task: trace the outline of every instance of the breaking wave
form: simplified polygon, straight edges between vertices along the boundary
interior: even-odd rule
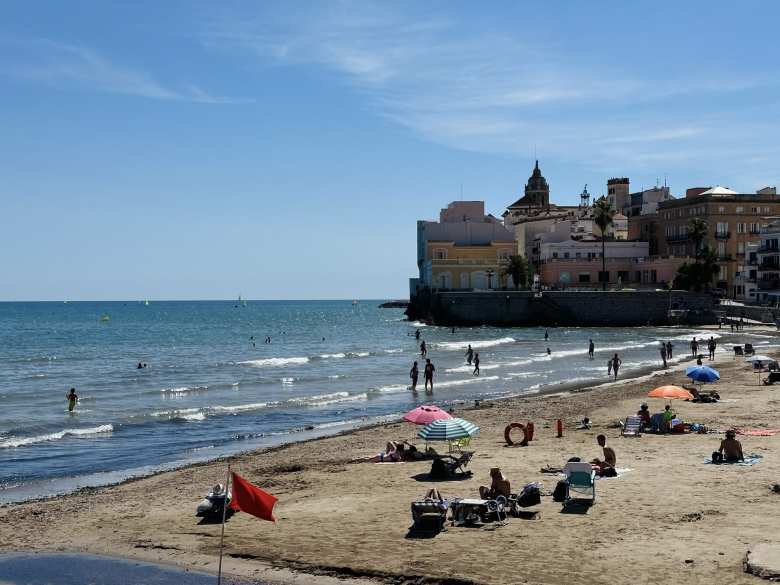
[[[65,429],[58,432],[30,437],[24,437],[6,440],[0,443],[0,448],[12,448],[45,442],[57,440],[69,437],[80,437],[106,433],[110,433],[114,430],[113,425],[107,424],[96,427],[77,429]]]

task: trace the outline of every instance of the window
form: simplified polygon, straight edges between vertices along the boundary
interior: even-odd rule
[[[728,222],[718,222],[716,228],[716,230],[717,234],[724,235],[728,232]]]
[[[764,207],[763,209],[763,213],[766,214],[772,213],[771,212],[769,207]]]
[[[746,233],[745,232],[745,228],[746,224],[744,223],[737,223],[737,233],[740,234]]]
[[[726,210],[724,206],[719,206],[718,209],[718,213],[721,214],[725,214]]]
[[[737,253],[740,254],[744,254],[745,252],[745,246],[744,242],[738,242],[737,247]]]
[[[499,250],[498,252],[498,256],[499,260],[506,260],[509,258],[510,254],[509,250]]]
[[[581,254],[582,253],[578,252],[577,251],[575,255],[576,259],[580,259],[581,258]]]
[[[726,254],[725,242],[718,242],[717,246],[718,256],[723,258]]]
[[[752,207],[751,210],[752,213],[756,214],[760,213],[760,208],[758,207]]]
[[[760,229],[760,227],[758,223],[750,223],[750,233],[755,234],[759,233]]]
[[[726,280],[727,278],[727,268],[724,264],[719,267],[719,280]]]
[[[744,211],[744,207],[742,206],[737,206],[736,209],[736,213],[743,213]]]
[[[558,252],[553,252],[552,255],[553,258],[556,259],[558,258]]]
[[[433,255],[434,259],[439,260],[443,260],[447,259],[447,250],[445,249],[434,249],[434,253]]]
[[[578,276],[578,282],[581,283],[589,283],[590,281],[590,273],[586,272],[580,272]]]
[[[565,259],[569,259],[570,255],[570,253],[568,252],[564,252],[564,257]]]

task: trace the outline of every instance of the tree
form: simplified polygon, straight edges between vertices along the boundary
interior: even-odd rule
[[[526,284],[528,273],[528,262],[524,256],[517,254],[506,258],[501,269],[502,276],[511,276],[517,291],[522,284],[523,288]]]
[[[698,259],[699,255],[702,250],[701,246],[707,235],[708,231],[708,226],[707,222],[699,218],[692,218],[688,224],[688,234],[694,245],[694,256]]]
[[[594,216],[594,221],[601,231],[602,247],[602,282],[603,290],[606,290],[607,283],[606,272],[605,242],[606,238],[606,231],[609,226],[613,224],[615,212],[610,203],[604,196],[594,202],[593,206]]]
[[[675,288],[699,292],[703,289],[708,290],[711,286],[713,280],[718,274],[720,270],[718,263],[718,256],[714,250],[704,245],[697,255],[695,264],[684,263],[678,270],[674,283]]]

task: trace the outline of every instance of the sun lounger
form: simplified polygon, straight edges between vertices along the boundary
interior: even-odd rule
[[[630,436],[637,437],[641,436],[642,418],[639,416],[635,415],[626,417],[622,432],[622,436],[626,437]]]
[[[744,346],[744,355],[754,355],[755,351],[752,345],[753,344],[746,343]]]
[[[745,356],[742,346],[736,346],[736,344],[733,348],[734,352],[735,360],[737,356]]]
[[[463,451],[456,457],[452,455],[441,455],[436,458],[432,464],[431,472],[431,476],[437,479],[444,479],[453,478],[459,476],[470,476],[472,472],[466,469],[473,456],[474,452],[468,451]]]
[[[584,462],[569,462],[564,467],[564,473],[566,477],[567,491],[564,504],[584,501],[594,505],[596,499],[595,478],[595,472],[590,463]],[[572,492],[581,496],[590,496],[586,498],[582,497],[573,497]]]
[[[780,372],[774,371],[770,371],[768,377],[763,379],[764,385],[772,385],[780,382]]]

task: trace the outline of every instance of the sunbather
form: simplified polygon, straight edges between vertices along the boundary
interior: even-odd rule
[[[614,470],[616,463],[616,454],[612,448],[606,446],[606,437],[603,435],[597,435],[597,443],[602,447],[604,460],[597,458],[591,461],[591,463],[598,475],[604,475],[613,472],[607,471],[611,469]]]
[[[509,498],[511,493],[510,483],[501,471],[501,469],[496,467],[490,469],[491,483],[491,487],[481,486],[479,488],[480,497],[485,500],[494,499],[500,495]]]
[[[386,449],[385,452],[380,453],[375,456],[355,459],[349,462],[352,463],[370,462],[379,463],[392,463],[401,462],[404,458],[405,449],[403,444],[398,444],[390,440],[386,445]]]
[[[648,405],[644,403],[640,405],[640,410],[636,413],[641,419],[641,430],[644,431],[651,427],[651,417]]]
[[[744,461],[744,457],[742,449],[741,443],[735,438],[736,434],[734,430],[728,430],[726,433],[726,438],[721,441],[719,452],[725,462],[733,462]]]

